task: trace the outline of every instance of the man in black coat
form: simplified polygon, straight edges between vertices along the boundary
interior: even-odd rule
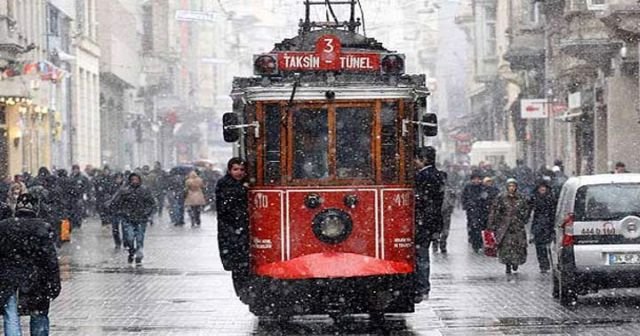
[[[246,162],[239,158],[231,158],[228,163],[228,173],[217,182],[215,194],[218,228],[218,242],[220,255],[224,269],[232,272],[235,291],[242,301],[246,303],[246,296],[244,290],[249,270],[249,240],[248,185],[246,181]]]
[[[488,215],[488,208],[487,204],[489,195],[485,187],[482,183],[482,177],[480,173],[476,171],[473,171],[470,178],[470,183],[465,186],[462,195],[462,208],[466,211],[467,223],[468,237],[474,251],[479,252],[483,245],[481,235],[481,231],[486,228],[486,219]]]
[[[50,302],[59,295],[61,288],[58,261],[53,238],[53,229],[49,224],[38,218],[38,213],[39,206],[36,198],[29,194],[24,194],[19,196],[16,207],[16,218],[11,218],[0,221],[0,276],[0,307],[4,307],[5,334],[11,335],[20,334],[19,312],[31,315],[31,335],[46,336],[49,332],[49,323],[48,314]]]
[[[111,206],[122,215],[124,231],[127,233],[124,236],[125,240],[125,244],[129,249],[128,262],[132,263],[135,255],[136,264],[140,264],[144,256],[143,250],[146,227],[152,215],[155,208],[155,201],[149,189],[142,185],[142,181],[141,176],[135,173],[131,173],[128,178],[128,184],[126,188],[120,189],[115,196]]]
[[[416,237],[415,241],[416,245],[416,290],[415,302],[419,303],[429,294],[430,288],[429,276],[430,268],[429,246],[432,240],[436,240],[442,229],[443,224],[442,209],[443,204],[446,179],[446,174],[435,167],[436,151],[433,147],[425,147],[416,154],[415,164],[419,170],[416,175],[415,180],[415,191]]]

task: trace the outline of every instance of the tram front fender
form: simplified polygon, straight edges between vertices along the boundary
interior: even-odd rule
[[[257,275],[279,279],[302,279],[325,278],[343,278],[367,276],[386,275],[408,274],[413,272],[414,267],[411,263],[385,260],[380,259],[353,253],[339,253],[331,252],[329,253],[318,253],[307,255],[290,260],[262,265],[256,268]]]

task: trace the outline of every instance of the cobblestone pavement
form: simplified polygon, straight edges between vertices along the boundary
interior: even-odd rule
[[[383,327],[371,326],[365,316],[354,316],[336,326],[328,317],[319,316],[296,318],[285,325],[261,323],[235,298],[230,277],[221,267],[216,246],[215,222],[212,216],[205,216],[202,228],[172,227],[166,218],[148,229],[143,266],[136,267],[126,263],[126,252],[113,249],[109,228],[102,228],[96,221],[90,221],[73,233],[73,241],[60,251],[63,282],[63,290],[59,298],[54,301],[50,315],[52,323],[52,335],[345,335],[573,335],[640,335],[640,290],[619,290],[582,297],[574,309],[564,309],[551,298],[550,275],[538,273],[534,251],[530,248],[529,261],[516,276],[507,277],[497,260],[473,253],[467,246],[465,224],[462,212],[454,214],[454,223],[447,255],[436,254],[432,256],[432,291],[430,300],[417,306],[416,314],[390,316]],[[26,317],[23,322],[26,331],[27,321]]]

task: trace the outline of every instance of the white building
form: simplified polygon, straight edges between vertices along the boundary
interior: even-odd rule
[[[97,41],[97,31],[96,0],[76,1],[76,18],[74,30],[72,29],[76,59],[73,69],[73,108],[71,116],[71,161],[82,166],[89,164],[98,167],[101,163],[100,119],[99,98],[99,67],[100,51]]]

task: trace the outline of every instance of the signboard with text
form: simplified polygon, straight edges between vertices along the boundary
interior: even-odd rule
[[[316,41],[316,50],[312,52],[280,52],[277,54],[278,60],[278,68],[282,71],[343,71],[362,72],[379,71],[381,55],[377,53],[355,52],[342,52],[342,47],[340,39],[334,35],[323,35]]]
[[[547,106],[547,99],[521,99],[521,119],[540,119],[548,117]]]

